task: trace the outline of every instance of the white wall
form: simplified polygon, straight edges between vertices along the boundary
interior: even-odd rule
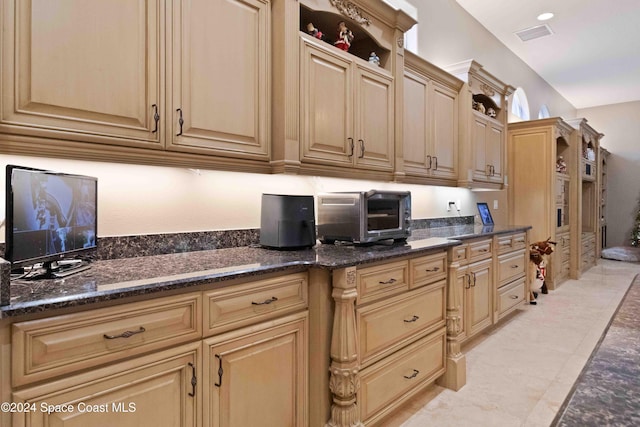
[[[605,135],[600,144],[611,152],[608,166],[607,207],[607,246],[629,245],[629,241],[631,232],[637,212],[640,193],[640,101],[632,102],[578,110],[578,116],[587,118],[589,125]]]
[[[493,200],[498,200],[499,209],[493,212],[495,223],[506,222],[506,200],[496,192],[472,192],[467,189],[328,178],[284,175],[264,175],[202,170],[198,171],[180,168],[143,166],[17,156],[0,155],[0,165],[4,171],[6,163],[98,177],[98,228],[100,237],[178,232],[260,228],[261,193],[312,195],[327,191],[354,191],[376,189],[392,189],[412,191],[412,214],[414,219],[435,218],[463,215],[477,215],[475,201],[488,201],[493,208]],[[461,202],[461,213],[454,211],[447,212],[446,208],[448,200]],[[0,197],[1,210],[0,217],[4,217],[4,197]],[[3,171],[0,186],[4,195],[5,176]],[[0,241],[4,241],[4,228],[0,232]]]
[[[532,117],[537,118],[538,112],[542,104],[547,104],[552,116],[561,116],[567,118],[576,117],[576,109],[546,82],[471,16],[454,0],[408,0],[418,8],[418,54],[430,62],[441,67],[469,59],[473,59],[482,64],[487,71],[513,87],[522,87],[526,92]]]

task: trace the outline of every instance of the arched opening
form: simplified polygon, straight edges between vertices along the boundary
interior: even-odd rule
[[[522,120],[530,120],[530,116],[528,100],[525,92],[523,88],[519,87],[514,91],[513,98],[511,109],[511,113],[517,117]]]
[[[543,104],[540,108],[540,109],[538,113],[538,119],[550,118],[550,113],[548,108],[546,104]]]

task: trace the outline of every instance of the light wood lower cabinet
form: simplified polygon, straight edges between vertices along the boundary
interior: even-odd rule
[[[465,294],[465,300],[466,333],[469,338],[492,324],[492,312],[493,308],[492,299],[493,291],[492,287],[493,283],[493,269],[492,260],[488,259],[477,263],[472,264],[467,267],[467,282]]]
[[[150,426],[189,427],[199,425],[199,416],[202,385],[191,380],[201,377],[201,342],[192,343],[80,374],[70,376],[38,386],[27,388],[13,394],[13,402],[27,403],[32,410],[13,413],[13,427],[89,427],[133,427]]]
[[[293,427],[307,425],[307,378],[308,374],[307,357],[308,340],[307,335],[307,322],[308,314],[304,312],[204,340],[205,353],[204,380],[204,426],[220,427],[271,426]]]

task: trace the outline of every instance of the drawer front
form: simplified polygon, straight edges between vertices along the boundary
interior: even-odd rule
[[[496,239],[497,241],[497,249],[498,253],[510,252],[512,250],[513,242],[513,236],[509,235],[510,236],[501,236]]]
[[[308,305],[308,278],[307,273],[303,272],[231,286],[204,293],[204,333],[206,337],[214,334],[270,319],[299,310],[305,309]]]
[[[414,288],[438,281],[446,278],[447,273],[446,268],[446,254],[443,252],[436,254],[422,257],[410,260],[410,288]]]
[[[519,234],[514,234],[512,237],[512,248],[513,250],[524,249],[526,246],[526,233],[517,233]]]
[[[356,397],[359,404],[361,418],[367,426],[374,423],[402,403],[416,391],[432,382],[445,372],[445,330],[441,329],[404,349],[362,371],[360,382],[361,386]]]
[[[462,244],[464,245],[453,247],[452,252],[453,256],[452,257],[453,261],[458,261],[462,263],[468,259],[468,249],[469,249],[467,244]]]
[[[524,274],[526,263],[524,250],[521,250],[513,254],[503,255],[498,258],[498,262],[499,266],[498,270],[499,278],[499,284],[502,285],[507,283],[517,277]]]
[[[360,269],[356,270],[356,283],[358,294],[357,303],[360,304],[374,301],[383,298],[399,294],[409,289],[409,265],[408,261],[400,261],[398,262],[388,263]]]
[[[201,292],[123,305],[37,320],[12,324],[12,347],[13,385],[17,386],[132,356],[138,354],[202,338]]]
[[[499,316],[503,315],[509,310],[518,305],[524,303],[525,299],[525,281],[524,278],[499,290],[498,305],[498,312]]]
[[[488,239],[469,244],[469,258],[470,262],[488,258],[492,256],[493,239]]]
[[[408,292],[392,299],[376,303],[356,310],[359,337],[361,365],[368,364],[394,351],[398,348],[414,339],[417,335],[426,333],[445,324],[445,280],[427,287],[420,288],[413,292]]]

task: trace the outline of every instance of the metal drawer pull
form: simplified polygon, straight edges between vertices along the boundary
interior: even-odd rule
[[[513,299],[517,299],[520,297],[517,295],[511,295],[510,298]]]
[[[258,302],[253,302],[250,304],[255,305],[267,305],[278,300],[278,298],[274,296],[262,302],[256,303]]]
[[[487,252],[490,250],[486,248],[482,248],[484,249],[480,249],[477,251],[482,252]]]
[[[180,108],[179,108],[175,110],[177,111],[175,112],[179,112],[179,118],[178,122],[180,127],[179,130],[179,132],[175,135],[177,136],[181,136],[183,132],[183,126],[184,122],[182,109]]]
[[[217,372],[219,377],[218,383],[214,383],[215,386],[217,387],[221,387],[222,383],[223,370],[222,365],[222,358],[220,355],[216,354],[215,353],[215,357],[219,360],[219,367]]]
[[[191,382],[192,388],[192,392],[187,394],[191,397],[195,397],[196,389],[197,382],[196,371],[195,367],[193,363],[189,362],[188,364],[192,369],[192,377]]]
[[[364,158],[365,150],[365,144],[363,139],[359,139],[358,141],[360,142],[361,154],[357,157],[361,158]]]
[[[517,265],[513,265],[510,267],[514,269],[519,268],[519,265],[515,264]]]
[[[434,170],[437,170],[438,168],[438,160],[437,156],[434,156],[435,164]]]
[[[416,377],[419,373],[419,371],[415,369],[413,369],[413,371],[412,375],[408,376],[404,376],[405,379],[412,379]]]
[[[409,320],[404,320],[405,323],[412,323],[418,320],[419,318],[420,317],[416,315],[412,315],[414,316]]]
[[[131,337],[131,336],[145,332],[146,330],[145,328],[141,326],[138,331],[126,331],[119,335],[111,335],[103,334],[104,338],[108,339],[127,338]]]
[[[424,271],[429,272],[437,272],[441,269],[439,267],[435,267],[431,269],[427,269]]]
[[[432,157],[431,155],[427,155],[428,161],[428,165],[427,170],[430,170],[432,167]]]
[[[397,280],[393,278],[390,279],[386,281],[379,281],[379,284],[392,284],[396,282]]]
[[[350,142],[350,154],[348,154],[348,157],[352,157],[354,154],[354,142],[353,138],[350,137],[346,139]]]
[[[152,107],[153,109],[154,107],[154,113],[153,117],[155,122],[155,127],[152,133],[156,133],[158,130],[158,125],[160,117],[159,115],[158,108],[157,104],[153,104]]]

